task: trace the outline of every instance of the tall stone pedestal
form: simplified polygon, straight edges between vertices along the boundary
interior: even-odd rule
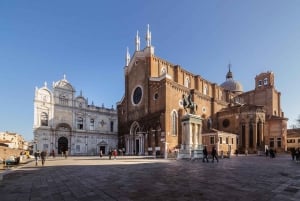
[[[202,121],[201,117],[197,115],[187,114],[182,118],[181,124],[182,126],[182,142],[181,147],[179,151],[177,159],[192,159],[190,160],[203,158],[202,134]]]

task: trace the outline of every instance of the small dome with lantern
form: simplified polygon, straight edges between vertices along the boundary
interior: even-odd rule
[[[239,94],[243,92],[243,88],[241,84],[237,81],[236,82],[233,78],[233,72],[232,74],[230,67],[231,69],[231,64],[229,64],[229,70],[226,76],[226,81],[221,84],[220,86],[229,91],[234,92],[232,93],[237,93]]]

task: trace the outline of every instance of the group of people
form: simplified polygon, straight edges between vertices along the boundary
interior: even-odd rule
[[[113,150],[109,150],[109,159],[111,160],[112,155],[113,156],[115,161],[118,154],[117,150],[115,149]]]
[[[34,154],[35,162],[36,166],[38,166],[38,161],[41,160],[42,166],[44,166],[46,159],[47,155],[47,151],[43,150],[41,153],[38,149]],[[62,157],[68,158],[67,157],[67,153],[69,152],[65,151],[61,151]],[[49,155],[53,157],[54,159],[55,157],[55,152],[56,151],[52,150]]]
[[[34,154],[35,160],[36,164],[35,162],[36,166],[38,166],[38,160],[41,159],[42,165],[43,166],[44,166],[47,154],[47,152],[45,151],[40,152],[38,149]]]
[[[265,153],[267,158],[269,155],[270,157],[271,158],[275,158],[276,154],[276,150],[273,150],[272,148],[270,149],[266,149]]]
[[[113,157],[115,161],[118,154],[117,150],[116,149],[112,150],[110,149],[108,153],[110,161],[113,155]],[[99,154],[100,158],[102,158],[103,154],[102,150],[100,150]]]
[[[203,157],[202,162],[209,162],[208,157],[208,152],[206,146],[205,146],[203,150]],[[217,152],[215,147],[213,147],[211,153],[212,158],[212,162],[214,162],[215,158],[218,163],[218,161]]]
[[[295,149],[297,148],[292,148],[291,151],[292,160],[298,162],[296,163],[300,163],[300,148]]]

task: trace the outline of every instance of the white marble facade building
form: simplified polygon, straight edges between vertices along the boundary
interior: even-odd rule
[[[89,106],[87,98],[83,97],[80,91],[80,95],[76,96],[75,89],[67,80],[64,75],[64,78],[58,81],[53,83],[52,89],[48,88],[47,83],[41,88],[36,87],[34,101],[34,126],[33,124],[34,136],[35,150],[44,150],[50,153],[54,150],[55,154],[60,154],[64,151],[66,151],[68,155],[98,155],[101,150],[103,154],[108,154],[109,150],[117,148],[118,138],[117,133],[118,125],[117,112],[113,107],[109,108],[95,106],[92,102]]]

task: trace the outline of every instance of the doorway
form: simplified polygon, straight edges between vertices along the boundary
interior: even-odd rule
[[[102,152],[102,154],[106,154],[106,151],[105,146],[100,146],[99,154],[100,153]]]
[[[63,152],[68,151],[68,139],[65,137],[60,137],[58,140],[58,154],[62,154]]]
[[[135,149],[136,147],[135,152],[136,150],[135,154],[138,155],[139,155],[140,152],[139,139],[136,139],[136,144]]]

